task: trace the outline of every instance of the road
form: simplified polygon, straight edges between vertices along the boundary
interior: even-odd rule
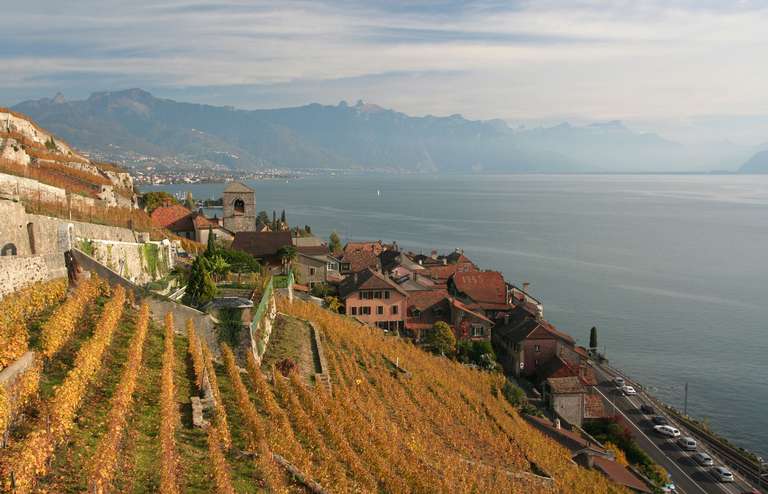
[[[641,404],[652,404],[650,400],[641,393],[633,397],[624,396],[615,386],[612,380],[615,376],[596,366],[595,368],[599,383],[597,389],[610,409],[623,419],[639,446],[657,463],[666,469],[670,474],[678,492],[685,494],[724,494],[738,494],[751,491],[752,487],[734,471],[736,483],[719,483],[708,468],[699,466],[692,458],[693,453],[683,450],[675,440],[665,438],[654,431],[651,419],[640,411]],[[708,453],[715,461],[715,465],[724,465],[715,454],[699,441],[697,450]],[[667,416],[671,425],[680,430],[682,436],[693,436],[682,427]],[[665,413],[654,406],[658,415]]]

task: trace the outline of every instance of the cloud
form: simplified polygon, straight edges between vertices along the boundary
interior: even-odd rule
[[[18,3],[0,18],[0,87],[4,98],[45,96],[61,89],[80,95],[88,91],[143,86],[161,94],[195,94],[200,100],[249,107],[364,98],[411,113],[463,114],[477,118],[542,118],[566,114],[597,118],[661,118],[716,114],[742,115],[768,113],[768,65],[760,62],[768,46],[768,4],[761,2],[682,1],[678,2],[502,1],[337,1],[309,2],[289,0],[211,2],[184,0],[118,2],[89,0],[74,2],[32,0]]]

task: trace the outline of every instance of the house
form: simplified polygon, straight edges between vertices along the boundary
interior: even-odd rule
[[[346,277],[339,287],[339,294],[344,303],[345,313],[365,323],[378,326],[383,329],[400,331],[405,328],[407,293],[391,280],[377,271],[368,268],[350,275]]]
[[[543,317],[543,304],[537,299],[528,293],[528,283],[523,283],[523,287],[522,289],[512,284],[507,285],[507,290],[511,298],[513,303],[517,305],[523,303],[535,306],[537,314],[541,317]]]
[[[330,254],[327,246],[297,247],[297,255],[292,264],[300,280],[311,290],[315,285],[323,283],[337,283],[342,280],[339,270],[339,261]]]
[[[495,323],[478,311],[474,311],[462,302],[452,297],[451,300],[451,323],[454,329],[457,339],[464,340],[490,340],[491,336],[491,329]]]
[[[372,269],[376,271],[381,271],[381,265],[379,255],[371,250],[353,250],[347,251],[345,250],[339,258],[340,272],[343,275],[360,272],[367,269]]]
[[[507,285],[501,273],[494,271],[476,271],[460,272],[456,271],[448,280],[447,284],[449,292],[454,296],[465,302],[470,309],[481,311],[490,319],[495,320],[503,317],[513,309],[507,289]]]
[[[558,416],[571,424],[581,427],[583,420],[586,390],[580,379],[574,376],[567,377],[554,377],[546,379],[543,389],[544,391],[543,396],[549,407]]]
[[[179,236],[187,239],[196,240],[196,233],[193,221],[193,212],[184,206],[177,204],[169,204],[155,208],[150,215],[151,221],[153,226],[159,228],[166,229]]]
[[[240,231],[235,233],[231,248],[235,250],[239,250],[250,254],[264,264],[271,267],[283,266],[283,259],[280,253],[281,249],[288,247],[292,247],[291,233],[287,231],[273,232]]]
[[[534,308],[524,305],[519,305],[509,314],[504,323],[498,324],[493,331],[493,344],[501,363],[507,372],[513,373],[517,377],[522,376],[535,376],[539,368],[557,356],[565,355],[567,350],[575,348],[575,342],[571,336],[558,330],[550,323],[536,314]]]
[[[409,335],[416,341],[420,341],[424,332],[431,330],[436,322],[443,321],[450,324],[451,315],[450,298],[448,293],[445,289],[441,289],[428,290],[408,291],[407,304],[407,314],[405,326]]]
[[[576,432],[562,427],[558,420],[553,424],[549,419],[526,415],[525,420],[535,428],[570,451],[573,460],[582,467],[594,469],[598,471],[614,483],[624,486],[632,492],[642,494],[648,494],[652,491],[638,476],[622,465],[615,461],[614,457],[600,445],[582,436]]]
[[[217,240],[229,243],[234,239],[234,235],[230,232],[222,227],[214,220],[207,218],[200,213],[193,213],[193,224],[195,232],[195,237],[198,242],[206,244],[208,241],[209,232],[212,232]]]

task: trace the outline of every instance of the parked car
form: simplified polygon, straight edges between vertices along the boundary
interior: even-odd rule
[[[660,415],[656,415],[652,417],[652,419],[653,423],[657,425],[669,425],[669,421],[668,420],[665,416]]]
[[[641,412],[647,415],[653,415],[655,414],[655,410],[653,406],[646,404],[642,404],[640,408]]]
[[[682,437],[677,441],[681,448],[687,451],[695,451],[697,448],[697,442],[693,438],[686,436],[687,437]]]
[[[720,482],[734,482],[735,480],[734,476],[731,471],[726,468],[721,466],[717,466],[712,469],[713,473]]]
[[[622,388],[625,396],[633,396],[637,394],[636,391],[633,386],[627,385],[626,385]]]
[[[709,454],[703,452],[699,452],[695,454],[694,453],[693,458],[699,465],[707,467],[709,466],[713,466],[714,462]]]
[[[658,425],[654,427],[655,431],[660,434],[672,438],[676,438],[680,436],[680,431],[677,429],[668,425]]]
[[[625,380],[621,377],[615,377],[614,382],[615,386],[618,388],[623,388],[625,385]]]

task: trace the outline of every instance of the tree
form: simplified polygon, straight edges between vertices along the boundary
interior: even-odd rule
[[[327,296],[324,300],[326,307],[329,310],[333,312],[338,313],[341,306],[341,303],[337,297],[331,296]]]
[[[272,220],[272,224],[271,227],[272,231],[279,231],[276,214],[276,212],[277,211],[273,210]]]
[[[264,225],[268,225],[269,223],[269,217],[267,212],[263,210],[258,213],[257,218],[257,223],[260,223]]]
[[[426,345],[435,353],[446,355],[451,355],[455,352],[456,346],[456,339],[454,334],[449,325],[442,321],[438,321],[434,325],[431,331],[428,332],[425,338]]]
[[[281,220],[280,218],[281,224],[285,224],[287,223],[286,219],[286,215],[285,210],[282,210],[281,215]]]
[[[164,191],[158,191],[156,192],[148,192],[142,195],[141,201],[146,212],[150,214],[156,209],[161,206],[174,204],[178,204],[178,202],[174,196]]]
[[[216,255],[215,235],[212,230],[212,226],[209,225],[208,234],[207,247],[205,253],[206,256],[209,257]]]
[[[184,204],[188,209],[193,210],[196,208],[196,203],[192,195],[191,191],[187,191],[185,200]]]
[[[209,261],[202,255],[196,258],[192,264],[186,290],[186,293],[193,302],[198,305],[203,305],[211,300],[216,296],[217,288],[211,276]]]
[[[590,351],[595,352],[597,351],[598,342],[597,337],[597,329],[594,325],[590,330],[589,347]]]
[[[332,253],[336,254],[342,250],[341,246],[341,242],[338,234],[335,230],[330,234],[329,241],[329,248]]]
[[[311,227],[309,225],[305,225],[304,230],[307,234],[311,234]]]

